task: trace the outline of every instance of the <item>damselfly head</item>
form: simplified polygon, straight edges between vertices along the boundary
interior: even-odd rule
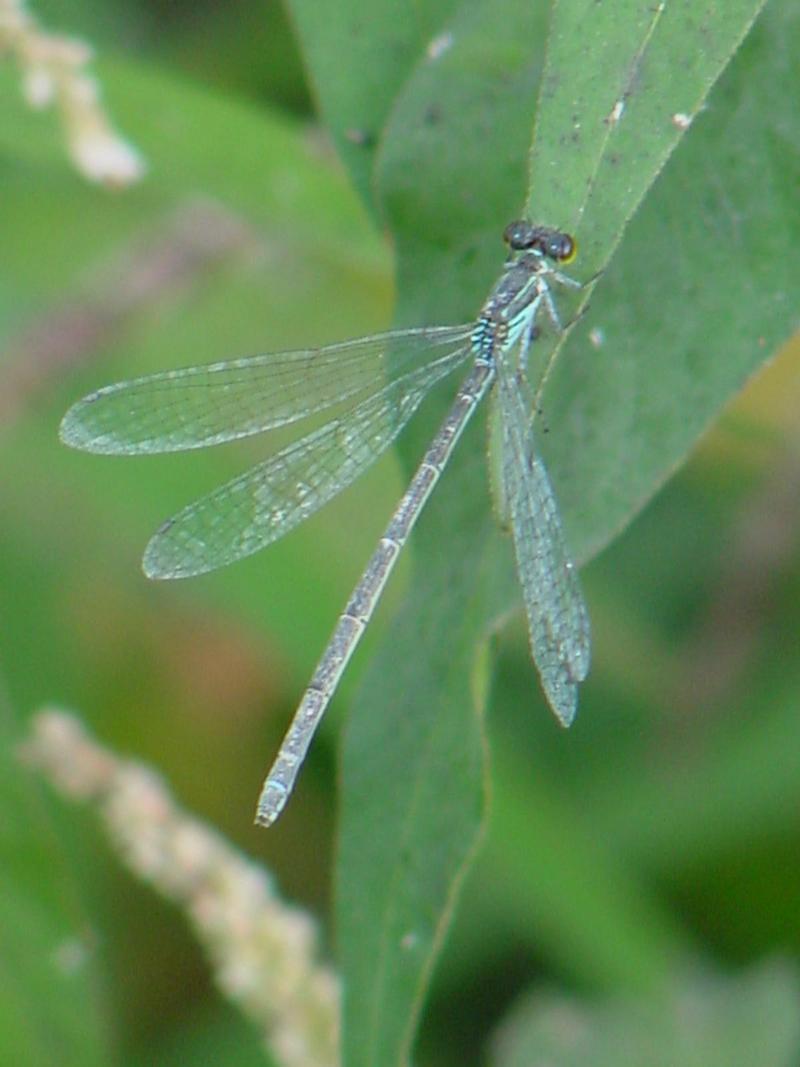
[[[526,220],[516,220],[508,225],[504,231],[503,238],[512,251],[533,250],[543,256],[562,264],[570,263],[577,255],[577,245],[575,240],[569,233],[542,226],[536,226]]]

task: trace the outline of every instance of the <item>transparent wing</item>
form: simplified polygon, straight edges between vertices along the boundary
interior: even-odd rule
[[[565,725],[572,723],[577,707],[577,686],[587,675],[590,662],[590,635],[588,614],[575,570],[565,543],[557,504],[544,463],[538,454],[523,395],[511,369],[501,360],[498,369],[498,383],[502,431],[502,470],[505,496],[510,517],[519,578],[523,591],[532,654],[548,701],[561,722]]]
[[[470,336],[471,326],[457,326],[395,331],[320,348],[263,355],[160,373],[107,386],[75,403],[64,416],[60,429],[61,440],[72,447],[98,453],[135,454],[181,451],[234,440],[289,423],[325,409],[365,390],[374,392],[388,381],[463,346]]]
[[[341,415],[182,510],[154,535],[146,549],[142,566],[149,577],[164,579],[186,577],[212,570],[255,552],[288,532],[354,481],[388,447],[409,420],[431,387],[466,359],[470,350],[464,343],[461,347],[403,376]]]

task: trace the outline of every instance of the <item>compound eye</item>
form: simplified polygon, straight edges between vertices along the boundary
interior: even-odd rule
[[[519,251],[531,248],[535,242],[537,230],[527,220],[518,220],[508,224],[503,233],[503,238],[512,250]]]
[[[577,253],[577,244],[574,238],[570,235],[566,233],[555,233],[548,243],[547,254],[558,262],[567,264],[574,260]]]

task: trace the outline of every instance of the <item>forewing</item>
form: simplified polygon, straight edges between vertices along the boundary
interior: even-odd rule
[[[430,388],[461,363],[470,352],[464,344],[436,361],[403,376],[349,410],[182,510],[155,534],[146,548],[142,567],[150,578],[181,578],[213,570],[255,552],[284,535],[353,482],[388,447],[409,420]]]
[[[502,430],[502,466],[505,496],[511,521],[516,561],[526,609],[531,650],[547,699],[562,724],[570,725],[576,713],[578,684],[586,678],[590,662],[590,634],[588,614],[575,567],[572,563],[566,546],[555,496],[544,464],[535,447],[535,440],[523,395],[509,366],[498,367],[498,383]]]
[[[365,392],[378,392],[387,382],[463,346],[469,335],[469,326],[396,331],[314,349],[270,354],[159,373],[107,386],[75,403],[64,416],[60,430],[61,439],[72,447],[97,453],[134,454],[182,451],[230,441],[293,422]]]

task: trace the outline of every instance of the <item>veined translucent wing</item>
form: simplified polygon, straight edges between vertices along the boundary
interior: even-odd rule
[[[326,409],[365,391],[374,392],[378,385],[455,351],[469,342],[471,326],[453,326],[396,331],[312,349],[262,355],[154,374],[105,387],[75,403],[63,417],[60,430],[61,440],[73,447],[90,452],[125,455],[182,451],[231,441],[290,423]]]
[[[399,434],[432,386],[470,356],[469,345],[463,342],[431,362],[404,374],[356,405],[187,507],[165,523],[148,544],[142,564],[150,578],[181,578],[210,571],[253,553],[284,535],[340,492],[368,468]]]
[[[502,472],[505,499],[510,517],[517,568],[526,610],[531,650],[547,698],[562,724],[571,725],[577,709],[578,684],[586,678],[590,663],[590,628],[588,614],[576,573],[565,543],[556,501],[545,466],[535,447],[535,439],[523,392],[515,378],[515,368],[509,364],[515,354],[510,352],[497,362],[497,384],[502,432]]]

